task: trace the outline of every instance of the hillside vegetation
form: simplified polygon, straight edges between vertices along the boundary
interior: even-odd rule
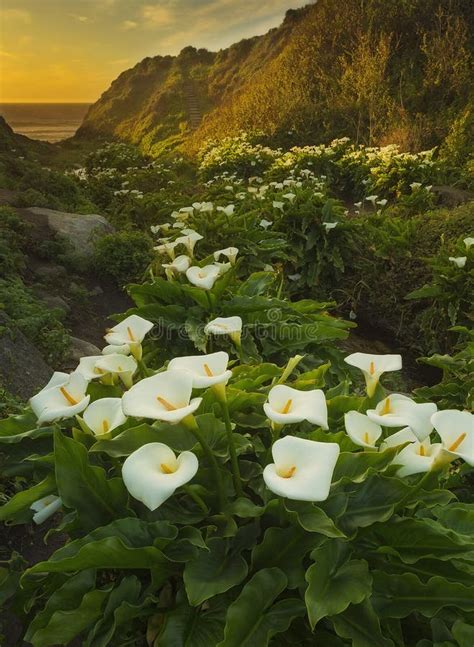
[[[438,144],[448,137],[448,149],[454,140],[465,156],[472,150],[473,114],[472,76],[474,43],[474,7],[469,0],[407,0],[395,3],[384,0],[346,0],[343,4],[331,0],[321,0],[316,4],[288,12],[282,24],[265,35],[242,41],[216,53],[187,47],[177,56],[147,58],[120,76],[90,110],[79,133],[79,137],[115,137],[139,144],[144,151],[154,155],[186,143],[186,150],[197,150],[205,140],[236,134],[243,129],[262,132],[278,145],[329,142],[335,137],[348,136],[358,143],[375,144],[397,143],[404,149],[418,150]],[[190,127],[190,96],[194,97],[203,120],[195,130]]]

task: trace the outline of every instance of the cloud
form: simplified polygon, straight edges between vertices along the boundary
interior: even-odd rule
[[[134,21],[130,20],[126,20],[122,22],[121,26],[124,31],[127,31],[132,30],[138,27],[138,23]]]
[[[69,14],[70,17],[79,22],[84,23],[90,22],[90,20],[87,16],[74,14]]]
[[[0,57],[8,58],[12,59],[16,59],[19,58],[15,55],[11,53],[6,51],[0,50]]]
[[[24,10],[16,9],[0,9],[0,20],[3,21],[19,22],[25,24],[30,24],[32,20],[31,15],[28,11]]]
[[[147,22],[155,27],[162,27],[172,25],[176,19],[172,11],[169,7],[147,4],[142,9],[142,16]]]

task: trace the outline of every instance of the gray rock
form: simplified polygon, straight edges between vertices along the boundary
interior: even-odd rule
[[[49,265],[40,265],[35,267],[34,271],[37,277],[41,280],[52,283],[60,281],[67,277],[67,269],[60,265]]]
[[[67,313],[70,311],[70,308],[66,301],[61,297],[59,296],[47,294],[41,294],[39,298],[51,309],[60,309]]]
[[[80,339],[75,337],[71,337],[70,361],[72,364],[72,368],[75,368],[81,357],[99,355],[101,354],[101,350],[93,344],[85,340]]]
[[[47,383],[53,372],[35,346],[18,330],[12,331],[8,328],[10,321],[5,313],[0,313],[0,382],[8,392],[24,400],[28,399],[37,392]]]
[[[96,286],[90,290],[89,295],[94,297],[102,295],[104,293],[103,289],[99,286]]]
[[[40,217],[46,217],[48,226],[51,231],[67,239],[74,249],[74,251],[82,256],[90,256],[93,251],[93,241],[96,236],[114,232],[114,227],[103,216],[95,214],[90,214],[84,215],[57,211],[49,209],[37,207],[33,207],[26,210],[31,214]]]
[[[437,195],[442,205],[451,208],[453,208],[468,202],[474,200],[474,193],[455,187],[440,185],[438,186],[432,186],[432,192]]]

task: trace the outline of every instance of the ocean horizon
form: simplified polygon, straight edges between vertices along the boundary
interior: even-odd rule
[[[91,103],[0,103],[0,113],[15,132],[26,136],[32,139],[54,143],[72,137],[80,126]]]

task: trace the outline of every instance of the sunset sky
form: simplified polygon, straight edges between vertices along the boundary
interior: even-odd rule
[[[91,102],[96,100],[118,74],[145,57],[160,54],[176,54],[187,44],[217,50],[243,38],[263,33],[280,22],[288,8],[295,8],[308,4],[307,0],[0,0],[0,102]]]

